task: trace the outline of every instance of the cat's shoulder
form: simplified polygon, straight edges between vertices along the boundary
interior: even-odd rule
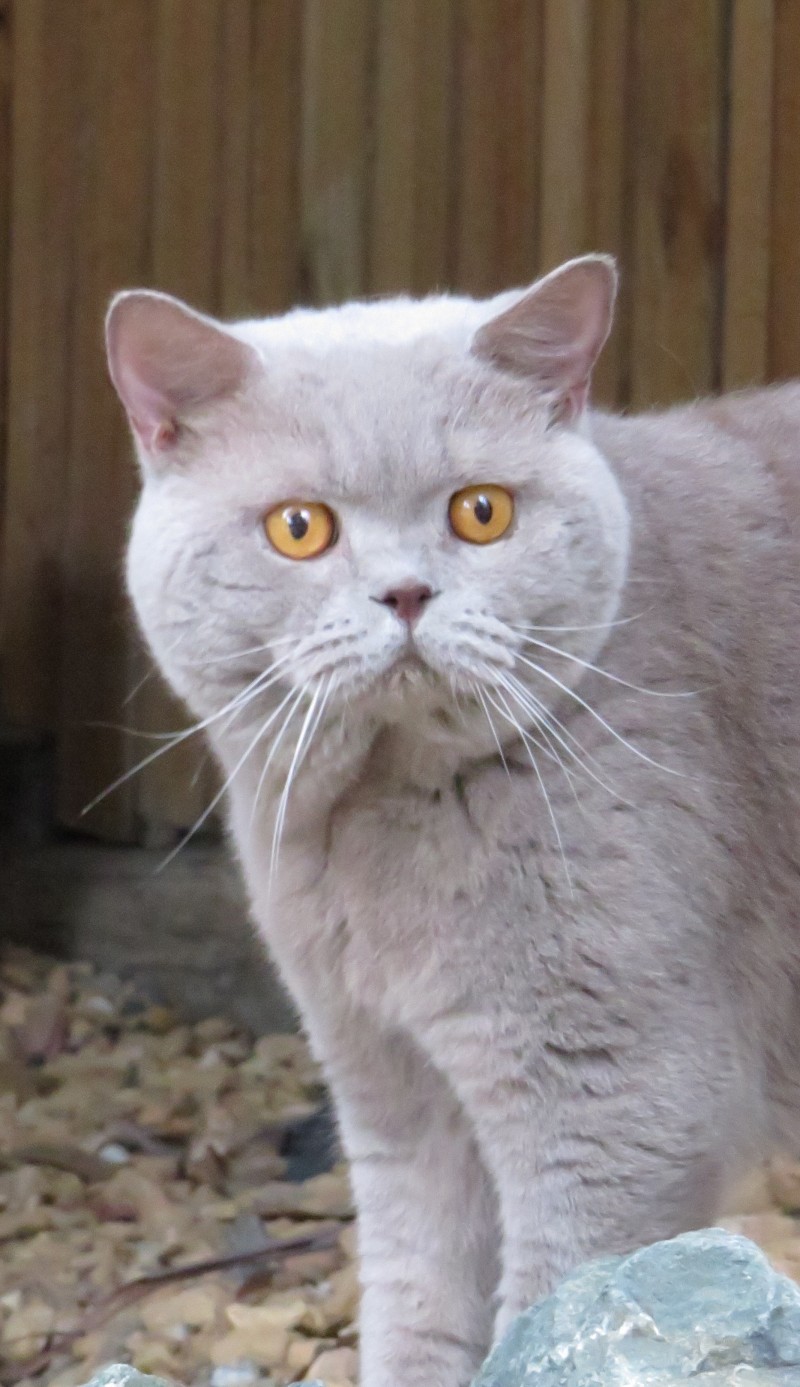
[[[800,425],[800,379],[763,386],[753,386],[730,392],[702,397],[665,408],[656,407],[647,411],[614,413],[601,409],[593,411],[593,429],[609,437],[630,435],[635,432],[679,436],[687,431],[717,430],[748,438],[766,436],[773,430]]]

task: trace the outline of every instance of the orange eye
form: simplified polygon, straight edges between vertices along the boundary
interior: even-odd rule
[[[450,498],[449,517],[452,529],[459,538],[472,544],[485,544],[493,542],[502,537],[510,526],[514,513],[514,503],[511,494],[499,485],[490,484],[482,486],[475,485],[463,489]]]
[[[314,502],[290,501],[281,504],[270,511],[265,518],[264,525],[267,538],[275,550],[285,557],[298,560],[313,558],[321,554],[330,547],[336,536],[336,526],[333,514],[325,504]]]

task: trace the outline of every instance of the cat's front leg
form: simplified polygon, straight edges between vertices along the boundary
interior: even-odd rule
[[[717,1208],[722,1172],[720,1068],[708,1067],[708,1058],[685,1036],[657,1054],[649,1045],[636,1060],[601,1046],[557,1043],[552,1037],[532,1036],[529,1020],[506,1017],[500,1026],[491,1018],[467,1017],[446,1023],[446,1037],[437,1033],[433,1045],[474,1125],[481,1156],[497,1187],[502,1235],[502,1270],[494,1338],[497,1342],[517,1314],[549,1293],[564,1275],[585,1259],[621,1252],[711,1221]]]
[[[388,1034],[362,1017],[351,1020],[344,1046],[329,1036],[316,1040],[329,1077],[351,1173],[357,1211],[361,1287],[361,1380],[364,1387],[466,1387],[490,1344],[498,1266],[498,1234],[494,1196],[467,1125],[452,1092],[410,1040],[398,1033]]]

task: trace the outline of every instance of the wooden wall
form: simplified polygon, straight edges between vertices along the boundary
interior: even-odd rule
[[[571,254],[598,247],[618,253],[624,273],[620,320],[596,379],[601,399],[637,407],[800,371],[800,0],[0,0],[0,444],[3,460],[1,718],[12,725],[53,732],[58,750],[58,811],[62,823],[122,841],[168,838],[200,812],[210,781],[195,747],[167,756],[81,820],[79,808],[143,752],[126,727],[169,729],[181,717],[153,678],[125,702],[146,669],[121,599],[120,560],[136,480],[124,427],[103,369],[100,323],[111,290],[134,283],[161,286],[221,315],[279,312],[298,300],[321,302],[356,294],[452,287],[481,293],[528,280]]]

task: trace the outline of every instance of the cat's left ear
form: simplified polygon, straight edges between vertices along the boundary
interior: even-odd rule
[[[127,413],[133,432],[149,462],[172,451],[180,439],[182,425],[190,422],[195,411],[234,395],[258,366],[257,352],[214,320],[166,294],[146,289],[120,292],[113,298],[106,319],[106,339],[109,374]]]
[[[614,259],[602,254],[573,259],[543,278],[509,308],[482,326],[475,336],[472,349],[476,355],[509,373],[529,377],[550,401],[554,418],[570,421],[580,415],[586,405],[592,369],[610,331],[618,279]]]

